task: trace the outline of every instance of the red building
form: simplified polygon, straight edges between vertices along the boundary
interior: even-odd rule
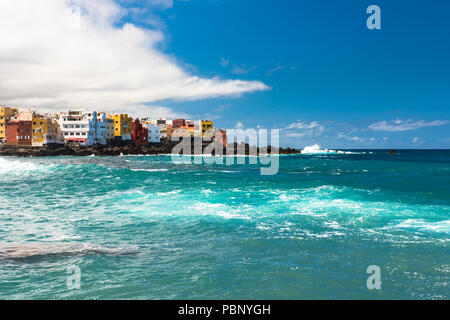
[[[227,139],[226,130],[224,129],[217,129],[219,130],[215,130],[214,137],[215,135],[215,140],[220,141],[225,149],[227,146]]]
[[[7,145],[13,145],[32,146],[32,121],[12,121],[7,124],[6,133]]]
[[[137,119],[131,123],[131,136],[134,143],[134,144],[139,145],[148,145],[148,131],[147,127],[142,125],[138,119]]]
[[[175,128],[180,128],[185,126],[186,124],[186,123],[185,119],[174,119],[172,122],[172,127]]]

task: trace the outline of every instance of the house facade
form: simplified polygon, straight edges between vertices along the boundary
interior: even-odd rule
[[[161,141],[161,134],[160,127],[156,125],[150,124],[147,125],[148,135],[148,142],[151,143],[160,143]]]
[[[6,141],[7,127],[8,121],[9,123],[9,118],[16,114],[18,112],[17,108],[11,108],[3,106],[1,107],[0,108],[0,141]]]

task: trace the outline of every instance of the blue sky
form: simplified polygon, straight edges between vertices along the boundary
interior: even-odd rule
[[[161,48],[198,75],[203,76],[262,81],[272,89],[246,94],[237,98],[217,98],[187,102],[165,101],[161,103],[194,116],[213,116],[217,126],[232,128],[239,122],[246,128],[260,126],[270,128],[284,128],[283,144],[299,146],[317,143],[324,147],[383,148],[450,148],[450,126],[444,122],[450,119],[450,31],[450,3],[446,1],[368,1],[232,0],[194,0],[190,1],[174,1],[173,5],[154,7],[148,13],[124,18],[145,27],[159,27],[167,36]],[[375,3],[381,8],[382,30],[370,30],[366,28],[366,7]],[[145,7],[144,2],[133,2],[131,6]],[[151,26],[141,18],[152,17]]]
[[[299,147],[316,144],[324,148],[450,148],[450,5],[450,1],[398,0],[381,1],[349,0],[106,0],[39,0],[0,1],[0,104],[50,111],[82,108],[111,112],[127,112],[133,116],[211,118],[219,128],[281,128],[281,145]],[[368,30],[366,8],[373,3],[381,7],[381,30]]]

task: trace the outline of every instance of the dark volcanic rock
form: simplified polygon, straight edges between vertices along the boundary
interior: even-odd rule
[[[158,144],[152,144],[144,146],[129,145],[113,146],[89,146],[67,145],[57,145],[37,147],[25,146],[0,145],[0,156],[36,157],[47,156],[92,156],[90,155],[100,156],[137,155],[145,155],[172,154],[174,147],[179,143],[173,141],[165,140]],[[231,154],[242,154],[243,149],[246,155],[251,154],[271,154],[273,149],[269,146],[260,150],[256,147],[252,147],[247,144],[242,144],[233,143],[226,147],[235,149]],[[300,150],[289,148],[278,148],[278,154],[300,154]],[[201,150],[209,154],[216,154],[216,150],[209,146],[210,142],[203,142]],[[195,154],[194,144],[192,140],[191,147],[191,154]],[[227,154],[227,148],[222,148],[223,155]]]

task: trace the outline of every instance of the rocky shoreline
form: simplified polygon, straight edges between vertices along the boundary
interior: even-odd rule
[[[173,149],[179,142],[164,141],[159,144],[152,144],[147,146],[125,145],[89,146],[65,145],[54,145],[38,147],[5,145],[0,145],[0,156],[34,157],[63,156],[108,156],[131,155],[139,155],[178,154],[182,154],[182,151],[174,152]],[[243,154],[241,150],[245,150],[245,155],[250,155],[260,154],[258,149],[247,144],[239,145],[237,143],[228,145],[229,149],[234,147],[234,154]],[[278,154],[300,154],[301,150],[290,148],[279,148]],[[202,144],[202,154],[215,154],[214,150],[204,151],[209,144]],[[271,154],[271,149],[269,146],[266,150],[262,149],[261,154]],[[197,154],[200,152],[194,150],[194,146],[192,143],[191,150],[191,154]],[[223,154],[227,155],[227,149],[223,147]]]

